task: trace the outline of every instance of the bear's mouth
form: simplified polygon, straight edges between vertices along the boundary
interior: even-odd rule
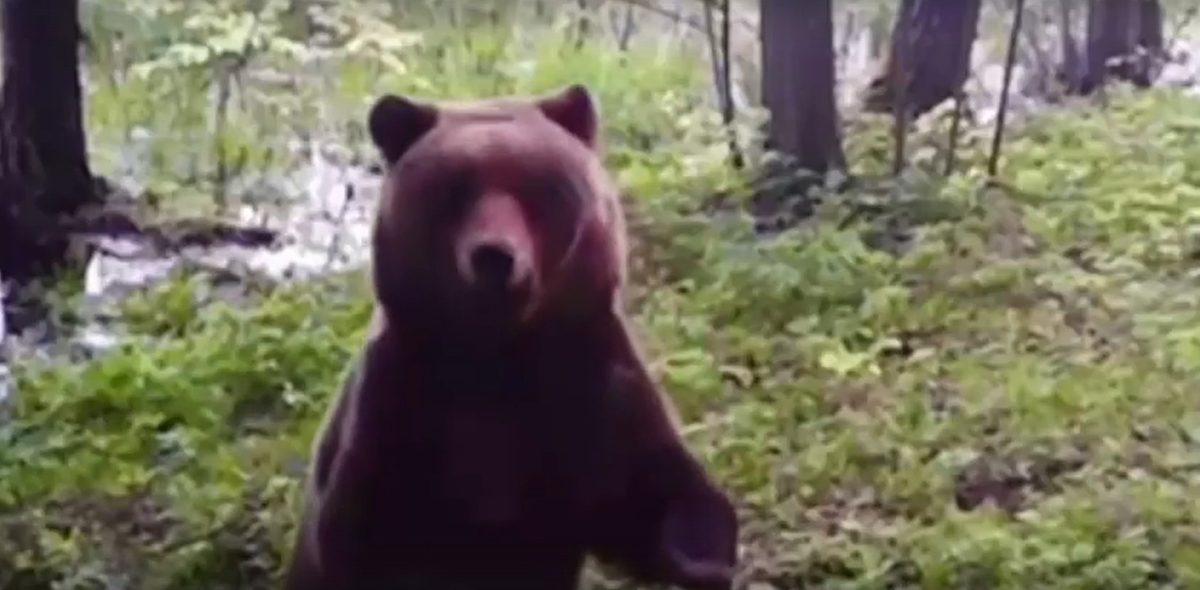
[[[503,280],[497,276],[488,276],[488,272],[500,272],[496,271],[485,271],[466,284],[465,305],[461,312],[469,322],[491,329],[509,329],[518,327],[528,321],[533,315],[535,297],[533,280],[528,276],[512,281]]]

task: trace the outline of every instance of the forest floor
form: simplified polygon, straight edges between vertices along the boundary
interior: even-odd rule
[[[449,79],[432,65],[389,80],[344,66],[335,93],[349,130],[379,87],[411,88],[460,96],[547,89],[584,77],[600,97],[611,146],[609,162],[628,191],[634,236],[632,308],[659,377],[686,418],[688,442],[737,500],[743,517],[742,580],[751,589],[1200,588],[1200,403],[1200,101],[1180,91],[1113,91],[1105,106],[1082,102],[1045,112],[1018,125],[1005,149],[1003,184],[988,184],[981,172],[984,129],[966,134],[959,173],[936,176],[938,133],[914,138],[913,172],[897,184],[867,182],[822,204],[811,219],[778,236],[757,236],[745,220],[705,213],[700,197],[739,186],[724,162],[724,134],[696,97],[707,91],[704,71],[657,57],[626,61],[584,50],[535,69]],[[11,590],[108,588],[193,589],[271,588],[290,543],[310,440],[348,360],[362,340],[371,306],[362,268],[351,264],[300,281],[250,280],[204,265],[176,268],[169,280],[104,304],[113,340],[100,355],[9,342],[16,388],[0,419],[0,588]],[[119,176],[125,156],[104,146],[128,145],[130,112],[160,140],[136,148],[176,155],[192,137],[178,130],[180,115],[144,107],[172,103],[152,81],[93,89],[88,102],[98,169]],[[310,98],[266,93],[229,124],[230,144],[245,151],[247,194],[286,174],[256,144],[283,136],[259,129],[269,108],[295,126],[313,113],[285,108]],[[847,151],[856,171],[869,179],[887,168],[887,122],[848,125]],[[187,165],[159,158],[159,171],[139,177],[146,190],[188,201]],[[68,280],[51,291],[55,323],[65,330],[80,327],[84,285]],[[369,154],[361,135],[348,130],[347,152]],[[593,588],[622,586],[593,575]]]

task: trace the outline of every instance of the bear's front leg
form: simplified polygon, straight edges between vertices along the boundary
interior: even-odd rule
[[[671,584],[691,590],[729,590],[732,586],[737,550],[738,522],[733,504],[706,474],[703,467],[690,453],[677,433],[670,404],[653,382],[632,341],[621,317],[614,314],[608,319],[604,332],[611,364],[608,395],[618,402],[620,418],[612,425],[616,439],[623,441],[622,459],[626,483],[615,499],[602,510],[596,524],[592,550],[599,556],[622,566],[627,572],[646,581]]]
[[[389,504],[382,489],[380,475],[389,463],[386,440],[390,432],[386,418],[395,410],[389,401],[390,373],[382,371],[386,347],[372,338],[349,372],[318,436],[307,484],[306,504],[285,586],[289,590],[347,589],[366,588],[375,581],[371,576],[382,545],[378,511]]]
[[[665,448],[651,452],[636,464],[625,493],[601,512],[596,524],[592,551],[603,560],[613,563],[635,578],[648,582],[669,584],[690,590],[727,590],[731,589],[736,561],[738,523],[733,506],[723,493],[712,484],[692,457],[683,448]]]

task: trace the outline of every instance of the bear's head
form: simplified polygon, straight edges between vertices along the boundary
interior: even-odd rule
[[[460,324],[508,333],[553,318],[558,321],[612,306],[624,277],[624,222],[615,189],[602,164],[598,146],[598,111],[588,89],[576,84],[551,95],[524,99],[510,98],[455,104],[433,104],[393,95],[384,96],[372,106],[368,123],[370,135],[387,168],[373,238],[373,277],[377,297],[385,316],[413,323]]]

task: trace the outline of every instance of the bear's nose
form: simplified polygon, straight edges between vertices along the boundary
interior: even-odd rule
[[[506,288],[512,280],[515,264],[514,256],[508,248],[497,244],[481,244],[473,248],[470,255],[470,262],[475,281],[484,287],[498,290]]]

